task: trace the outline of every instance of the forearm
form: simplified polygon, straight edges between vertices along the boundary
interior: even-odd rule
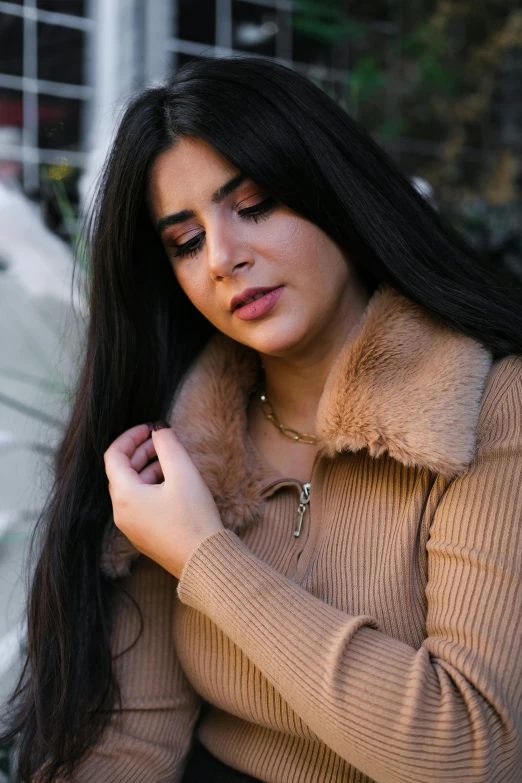
[[[501,714],[496,705],[486,699],[451,661],[458,651],[448,649],[444,660],[432,654],[428,642],[419,651],[379,630],[376,621],[368,616],[351,617],[324,603],[252,555],[234,534],[227,531],[209,537],[192,555],[182,575],[178,591],[181,601],[206,614],[238,645],[318,737],[352,765],[380,783],[403,783],[407,781],[454,781],[458,773],[473,770],[472,783],[512,780],[507,770],[517,761],[508,715]]]

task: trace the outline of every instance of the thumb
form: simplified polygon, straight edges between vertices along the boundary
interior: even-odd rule
[[[168,422],[164,420],[158,420],[153,425],[151,434],[154,446],[165,480],[169,480],[169,476],[173,476],[180,459],[183,448],[181,442]]]

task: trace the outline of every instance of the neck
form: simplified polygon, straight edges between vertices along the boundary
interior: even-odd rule
[[[265,391],[280,421],[297,430],[315,434],[316,415],[319,402],[322,395],[327,377],[349,334],[360,318],[369,300],[369,294],[358,290],[354,292],[342,316],[332,329],[332,323],[326,332],[318,335],[311,345],[301,348],[290,356],[281,357],[259,354],[264,366],[265,378]]]

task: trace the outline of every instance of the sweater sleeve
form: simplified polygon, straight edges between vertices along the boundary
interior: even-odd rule
[[[122,710],[113,710],[108,725],[97,743],[76,768],[73,779],[77,783],[173,783],[180,781],[194,726],[200,707],[200,700],[183,673],[174,650],[172,626],[175,609],[177,580],[150,559],[141,556],[121,584],[140,608],[143,619],[142,632],[139,616],[131,599],[121,591],[116,599],[112,644],[115,657],[114,664],[121,692]]]
[[[372,616],[350,616],[323,602],[254,556],[234,533],[226,530],[211,535],[192,553],[181,576],[178,593],[182,601],[206,614],[239,646],[317,736],[346,761],[378,783],[437,783],[462,780],[468,783],[521,783],[522,777],[522,376],[519,365],[489,408],[473,461],[465,474],[451,482],[433,517],[428,546],[427,637],[418,650],[384,633]]]

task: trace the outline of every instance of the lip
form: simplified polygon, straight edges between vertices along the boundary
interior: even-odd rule
[[[266,292],[260,298],[249,303],[236,308],[232,314],[242,320],[252,320],[262,316],[269,312],[279,299],[284,290],[284,285],[269,289],[256,289]],[[246,289],[249,290],[256,290],[254,289]]]
[[[245,289],[239,294],[234,295],[231,300],[230,305],[230,309],[234,312],[239,306],[243,306],[239,304],[247,298],[254,296],[260,293],[264,294],[270,291],[274,290],[279,286],[274,286],[270,287],[250,287]]]

